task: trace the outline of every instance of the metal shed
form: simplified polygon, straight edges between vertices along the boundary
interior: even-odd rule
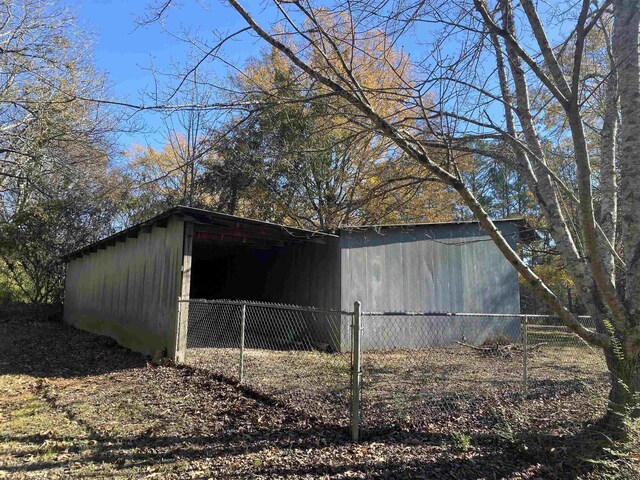
[[[346,227],[340,230],[341,276],[341,303],[344,308],[359,299],[370,310],[381,311],[514,313],[520,311],[518,274],[477,222],[446,222],[442,223]],[[514,250],[523,237],[526,241],[530,235],[521,220],[501,220],[496,222],[502,234]]]
[[[180,206],[65,256],[67,266],[64,312],[65,321],[80,328],[111,336],[124,346],[147,354],[165,348],[168,356],[179,360],[186,348],[186,330],[188,311],[178,309],[178,297],[260,301],[313,306],[321,309],[350,310],[356,300],[362,301],[370,311],[473,311],[489,313],[515,313],[519,311],[518,277],[515,271],[476,222],[346,227],[333,232],[316,232],[204,210]],[[523,220],[498,221],[501,230],[514,248],[526,233]],[[318,325],[318,330],[336,328],[332,325]]]
[[[519,319],[515,317],[475,316],[472,321],[466,317],[445,317],[426,314],[402,317],[402,329],[391,329],[388,323],[394,312],[451,312],[456,313],[467,312],[497,314],[516,314],[520,312],[520,300],[518,274],[477,222],[446,222],[444,223],[347,227],[340,230],[341,286],[341,306],[346,308],[358,299],[369,312],[385,313],[368,317],[362,339],[362,350],[375,348],[382,342],[389,348],[413,348],[445,345],[464,339],[472,343],[480,343],[490,337],[498,335],[514,336],[519,330]],[[497,226],[512,248],[516,249],[519,242],[531,240],[533,234],[521,219],[496,221]]]
[[[147,354],[165,348],[168,355],[175,359],[184,348],[179,343],[180,339],[186,340],[186,332],[181,332],[182,324],[178,318],[178,298],[194,296],[210,298],[243,299],[333,307],[337,305],[339,294],[334,279],[339,276],[338,236],[326,233],[315,232],[198,209],[180,206],[67,255],[64,312],[64,320],[79,328],[110,336],[126,347]]]

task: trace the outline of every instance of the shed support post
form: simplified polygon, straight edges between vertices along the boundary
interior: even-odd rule
[[[184,222],[184,229],[183,252],[181,279],[181,294],[178,300],[178,313],[176,333],[176,341],[174,359],[176,363],[184,363],[186,358],[188,327],[190,290],[192,261],[192,252],[193,232],[194,226],[192,222]]]
[[[240,314],[240,350],[239,373],[239,383],[243,383],[244,373],[244,359],[245,337],[246,311],[246,304],[242,304]]]
[[[528,391],[528,316],[524,315],[521,320],[521,329],[523,349],[523,391],[526,398]]]
[[[350,418],[352,442],[359,442],[360,418],[361,381],[361,302],[355,301],[352,319],[352,354],[351,377],[351,413]]]

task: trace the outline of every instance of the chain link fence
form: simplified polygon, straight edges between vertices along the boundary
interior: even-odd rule
[[[610,378],[603,351],[588,344],[573,332],[557,317],[541,315],[528,315],[523,317],[523,329],[526,346],[525,392],[527,398],[526,409],[532,415],[540,411],[539,405],[544,405],[545,401],[561,397],[582,398],[584,408],[589,407],[588,403],[605,404],[603,399],[598,400],[593,397],[606,397],[610,386]],[[589,317],[578,317],[585,327],[596,330],[595,322]]]
[[[280,304],[215,300],[180,300],[180,309],[188,308],[188,325],[186,363],[209,370],[227,379],[241,383],[259,392],[332,424],[343,426],[349,424],[350,386],[350,335],[351,313]]]
[[[609,378],[602,351],[589,346],[554,317],[538,315],[461,313],[362,312],[362,353],[361,426],[365,431],[392,428],[447,433],[455,431],[491,432],[499,422],[516,422],[518,417],[546,418],[567,412],[562,403],[582,412],[604,402],[593,397],[607,395]],[[589,318],[582,318],[586,327],[593,327]]]
[[[362,426],[365,430],[381,428],[405,428],[421,430],[447,429],[454,425],[459,429],[469,423],[484,420],[487,407],[498,399],[511,402],[521,397],[523,385],[523,367],[519,318],[515,316],[500,316],[465,314],[392,312],[364,312],[362,316]]]
[[[490,432],[502,417],[546,418],[563,414],[562,402],[570,402],[573,411],[584,411],[605,403],[594,398],[608,393],[609,377],[602,351],[588,345],[552,316],[512,314],[407,312],[360,312],[357,304],[354,312],[321,310],[312,308],[254,302],[191,300],[180,302],[181,309],[188,308],[187,363],[208,369],[226,378],[237,381],[336,426],[351,425],[353,439],[357,438],[361,428],[366,432],[401,429],[448,433],[455,431]],[[586,327],[594,328],[589,318],[581,318]]]

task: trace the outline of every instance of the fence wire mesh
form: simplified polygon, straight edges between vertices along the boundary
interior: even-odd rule
[[[527,392],[530,406],[549,397],[568,396],[606,396],[610,383],[609,375],[602,350],[591,346],[572,332],[555,316],[528,316],[525,328],[527,340]],[[581,323],[588,328],[596,330],[595,322],[589,317],[580,317]]]
[[[497,397],[512,402],[522,394],[522,349],[506,347],[520,344],[520,323],[517,317],[493,317],[489,315],[421,313],[381,313],[369,312],[362,315],[363,340],[362,351],[362,425],[364,429],[393,426],[422,430],[454,426],[461,428],[495,403]],[[504,350],[494,349],[478,350],[493,341],[505,345]]]
[[[350,391],[350,313],[295,306],[252,302],[192,300],[180,302],[182,308],[189,308],[186,363],[208,369],[228,379],[239,381],[255,390],[335,425],[347,426],[349,419]]]
[[[589,346],[554,317],[541,315],[465,313],[362,312],[360,319],[361,384],[360,389],[360,424],[364,430],[407,429],[434,432],[471,431],[492,431],[502,421],[514,422],[521,417],[556,422],[568,421],[565,404],[581,414],[597,416],[609,387],[609,377],[602,352]],[[181,309],[188,308],[187,363],[208,369],[224,377],[238,381],[258,391],[337,426],[349,425],[351,400],[352,330],[353,313],[254,302],[193,300],[180,302]],[[590,319],[582,318],[583,325],[594,329]]]
[[[547,418],[567,414],[563,404],[579,405],[579,411],[591,410],[604,402],[594,401],[594,396],[605,395],[608,387],[608,378],[603,352],[590,347],[553,317],[515,314],[364,312],[362,316],[362,405],[361,424],[364,429],[397,428],[435,432],[467,431],[490,432],[500,423],[513,424],[520,418]],[[588,327],[588,319],[583,319]]]

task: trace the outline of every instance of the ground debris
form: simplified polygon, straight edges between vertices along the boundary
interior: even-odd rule
[[[609,472],[598,464],[581,461],[591,454],[589,439],[600,438],[589,421],[599,413],[581,403],[579,408],[563,403],[569,394],[584,402],[579,390],[569,385],[559,388],[541,384],[536,386],[528,404],[537,413],[524,423],[509,408],[511,398],[501,397],[490,404],[469,404],[479,415],[491,408],[495,410],[492,426],[473,425],[477,416],[457,416],[453,412],[449,420],[464,430],[454,438],[470,440],[462,449],[441,421],[409,414],[410,423],[366,430],[361,444],[352,444],[345,426],[331,426],[330,412],[316,408],[316,419],[276,402],[265,402],[261,397],[248,395],[229,382],[220,381],[204,370],[189,368],[149,368],[145,357],[129,352],[110,341],[61,324],[10,322],[0,323],[0,478],[155,478],[170,479],[193,478],[256,479],[277,478],[300,479],[392,478],[451,479],[486,478],[606,478]],[[379,426],[387,421],[384,412],[373,410],[364,415],[378,415],[371,424]],[[392,353],[374,359],[392,365],[398,354]],[[628,471],[625,478],[638,478],[637,471]],[[526,427],[529,437],[522,437],[520,427]]]
[[[463,342],[457,341],[454,343],[489,356],[493,356],[512,357],[516,356],[521,357],[524,353],[524,346],[519,343],[504,343],[497,341],[488,341],[484,342],[480,345],[474,345]],[[549,345],[547,342],[542,342],[527,346],[527,354],[533,354],[538,351],[541,347]]]

